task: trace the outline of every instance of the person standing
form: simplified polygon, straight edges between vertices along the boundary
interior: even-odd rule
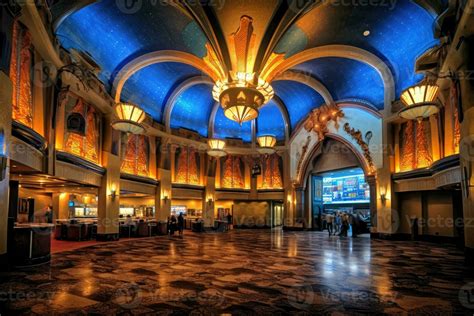
[[[181,236],[183,235],[184,227],[184,217],[182,211],[178,217],[178,227],[179,235]]]
[[[334,217],[334,215],[329,213],[327,214],[326,215],[326,219],[327,227],[329,235],[330,237],[333,233],[333,229]]]
[[[338,211],[335,216],[334,225],[335,227],[334,231],[334,235],[339,234],[341,231],[341,215]]]
[[[53,216],[52,207],[50,206],[48,206],[46,210],[45,217],[47,223],[49,224],[53,223]]]

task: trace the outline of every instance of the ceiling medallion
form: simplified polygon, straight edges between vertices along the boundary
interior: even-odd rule
[[[223,140],[217,139],[209,139],[208,142],[208,144],[210,148],[207,153],[210,156],[218,158],[226,156],[228,154],[224,151],[225,143]]]
[[[136,134],[144,134],[145,130],[144,126],[141,124],[145,119],[146,115],[144,111],[139,107],[133,104],[129,103],[117,103],[115,110],[118,120],[116,120],[112,123],[112,127],[117,130],[127,133]]]
[[[264,154],[271,154],[275,153],[275,146],[277,141],[275,137],[276,136],[268,135],[262,135],[257,138],[258,143],[260,147],[257,149],[259,153]]]
[[[436,101],[439,89],[437,85],[429,83],[425,81],[409,88],[402,92],[400,99],[406,106],[399,111],[399,116],[409,120],[416,120],[420,121],[434,114],[438,113],[439,109],[438,105]]]

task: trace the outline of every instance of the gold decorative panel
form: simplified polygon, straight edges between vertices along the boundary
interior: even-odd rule
[[[31,128],[33,127],[33,102],[32,95],[33,63],[33,49],[31,41],[31,34],[23,25],[18,22],[15,22],[13,30],[12,51],[10,69],[10,77],[13,83],[12,114],[13,119]]]
[[[428,119],[421,121],[408,121],[402,125],[401,131],[400,164],[400,171],[403,172],[410,171],[419,168],[424,168],[428,167],[432,164],[433,160],[430,137],[431,135],[429,121]]]
[[[222,174],[221,179],[221,187],[226,188],[236,188],[243,189],[245,188],[244,175],[244,166],[242,160],[239,156],[227,156],[223,163],[221,170]]]
[[[200,180],[198,164],[197,154],[195,150],[191,148],[184,147],[177,151],[176,172],[175,182],[178,183],[194,185],[200,185]]]
[[[92,106],[84,102],[82,98],[73,96],[72,94],[67,95],[65,122],[68,116],[73,113],[83,116],[85,123],[85,131],[84,135],[80,133],[65,131],[65,151],[98,164],[100,163],[99,159],[100,145],[99,135],[100,127],[100,116]]]
[[[122,133],[122,157],[121,172],[141,176],[148,177],[148,167],[149,151],[148,138],[143,135],[138,135],[128,134]]]
[[[260,186],[261,189],[278,189],[283,188],[283,184],[281,174],[280,162],[280,158],[277,153],[272,155],[268,155],[263,158],[262,169],[262,182]]]

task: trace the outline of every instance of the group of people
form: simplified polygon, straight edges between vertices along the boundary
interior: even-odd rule
[[[177,218],[174,214],[169,217],[168,218],[167,225],[167,229],[168,233],[170,236],[174,235],[177,230],[180,236],[182,236],[184,231],[184,216],[181,212]]]
[[[360,218],[359,214],[350,214],[343,212],[336,212],[333,214],[328,212],[325,216],[325,223],[330,237],[331,236],[335,236],[348,237],[348,232],[352,225],[352,237],[356,237],[358,233],[366,230],[367,226],[364,221]]]

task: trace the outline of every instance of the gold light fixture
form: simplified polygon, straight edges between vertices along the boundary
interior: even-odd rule
[[[274,94],[273,88],[266,82],[255,75],[255,73],[250,74],[241,72],[237,72],[228,82],[217,81],[215,84],[213,90],[213,98],[220,103],[224,110],[224,113],[227,118],[241,124],[246,121],[250,121],[258,117],[260,108],[272,99]]]
[[[426,82],[422,82],[403,91],[400,97],[401,101],[407,106],[402,109],[398,113],[400,117],[410,120],[416,120],[420,121],[425,118],[437,113],[439,110],[436,100],[438,94],[439,88],[436,84],[430,84]]]
[[[273,154],[275,151],[274,147],[275,147],[277,141],[275,137],[271,135],[264,135],[257,138],[260,148],[258,148],[258,151],[262,154]]]
[[[209,156],[220,158],[218,157],[223,157],[227,155],[228,154],[224,151],[225,143],[223,140],[217,139],[209,139],[208,142],[208,144],[210,148],[211,149],[207,152]]]
[[[145,112],[139,107],[133,104],[129,103],[118,103],[115,108],[116,116],[117,114],[118,119],[112,123],[112,127],[117,130],[127,133],[136,134],[142,134],[145,132],[145,128],[141,124],[144,120],[146,116]]]

